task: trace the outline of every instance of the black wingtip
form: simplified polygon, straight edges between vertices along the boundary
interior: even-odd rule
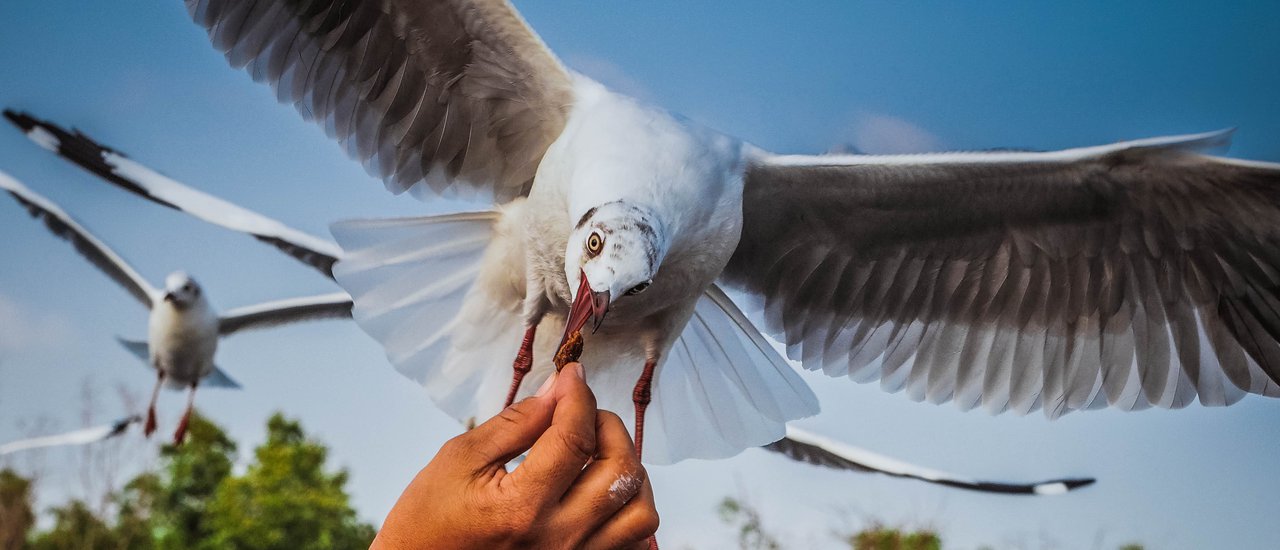
[[[1080,478],[1078,479],[1070,479],[1062,480],[1062,483],[1066,486],[1069,491],[1088,486],[1096,483],[1096,478]]]
[[[3,116],[24,132],[28,132],[40,122],[27,113],[16,111],[7,107],[3,112]]]

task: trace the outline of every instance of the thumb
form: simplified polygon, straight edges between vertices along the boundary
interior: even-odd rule
[[[550,390],[558,375],[554,372],[533,397],[529,397],[506,408],[487,421],[454,439],[467,451],[469,461],[476,465],[479,471],[484,472],[503,467],[508,462],[528,450],[547,428],[551,425],[556,402]]]

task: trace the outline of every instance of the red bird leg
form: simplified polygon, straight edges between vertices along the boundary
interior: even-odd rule
[[[511,406],[515,399],[523,379],[525,375],[531,371],[533,360],[533,346],[536,329],[536,324],[527,328],[519,350],[513,363],[513,380],[508,394],[505,401],[504,408]]]
[[[148,408],[147,418],[144,427],[144,433],[146,437],[150,437],[156,429],[157,425],[155,408],[159,393],[165,377],[163,371],[157,370],[157,380],[152,393]]]
[[[633,403],[635,407],[635,429],[634,440],[637,456],[642,458],[642,452],[644,428],[644,418],[646,409],[651,400],[651,392],[652,380],[657,361],[656,357],[647,360],[643,370],[633,390]]]
[[[188,426],[191,413],[193,409],[195,392],[197,387],[197,383],[193,383],[189,390],[187,405],[174,436],[174,446],[180,446],[183,444]]]

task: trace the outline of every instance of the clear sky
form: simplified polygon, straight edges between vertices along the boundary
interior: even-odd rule
[[[818,152],[842,142],[873,152],[1014,147],[1045,149],[1238,126],[1231,155],[1280,162],[1280,3],[1262,2],[829,2],[688,2],[625,3],[518,1],[529,22],[568,64],[617,88],[778,152]],[[719,524],[713,508],[722,496],[744,492],[763,509],[766,520],[796,547],[834,546],[830,532],[871,518],[936,526],[951,547],[1108,548],[1136,539],[1154,548],[1262,548],[1274,546],[1275,495],[1280,493],[1280,402],[1250,396],[1232,408],[1077,413],[1054,422],[919,404],[866,385],[805,373],[823,403],[823,413],[799,424],[902,459],[974,476],[1017,479],[1096,475],[1098,486],[1053,500],[984,496],[881,477],[823,471],[752,449],[733,459],[653,468],[665,548],[716,548],[730,544],[734,532]],[[318,129],[275,100],[270,89],[229,68],[177,1],[60,3],[13,0],[0,5],[0,103],[79,128],[164,173],[320,236],[335,219],[440,212],[440,207],[388,194]],[[244,392],[205,391],[198,404],[248,448],[262,440],[264,419],[275,409],[299,418],[333,449],[332,459],[351,470],[355,502],[364,517],[379,522],[410,477],[458,427],[386,363],[378,346],[350,323],[328,322],[237,335],[219,348],[218,362],[246,386]],[[144,310],[5,198],[0,210],[0,442],[23,435],[20,423],[43,418],[66,429],[80,424],[80,390],[85,381],[101,389],[104,418],[124,413],[113,397],[116,384],[145,397],[154,376],[114,343],[112,335],[145,336]],[[156,282],[180,267],[194,274],[222,308],[335,289],[331,282],[264,245],[127,196],[45,152],[6,127],[0,129],[0,167],[64,206]],[[47,503],[78,485],[55,451],[43,479]],[[161,429],[173,430],[183,398],[170,392],[161,401]]]

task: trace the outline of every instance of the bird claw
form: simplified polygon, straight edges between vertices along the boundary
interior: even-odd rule
[[[154,409],[149,409],[144,428],[144,436],[148,438],[156,431],[157,427],[156,415]]]

